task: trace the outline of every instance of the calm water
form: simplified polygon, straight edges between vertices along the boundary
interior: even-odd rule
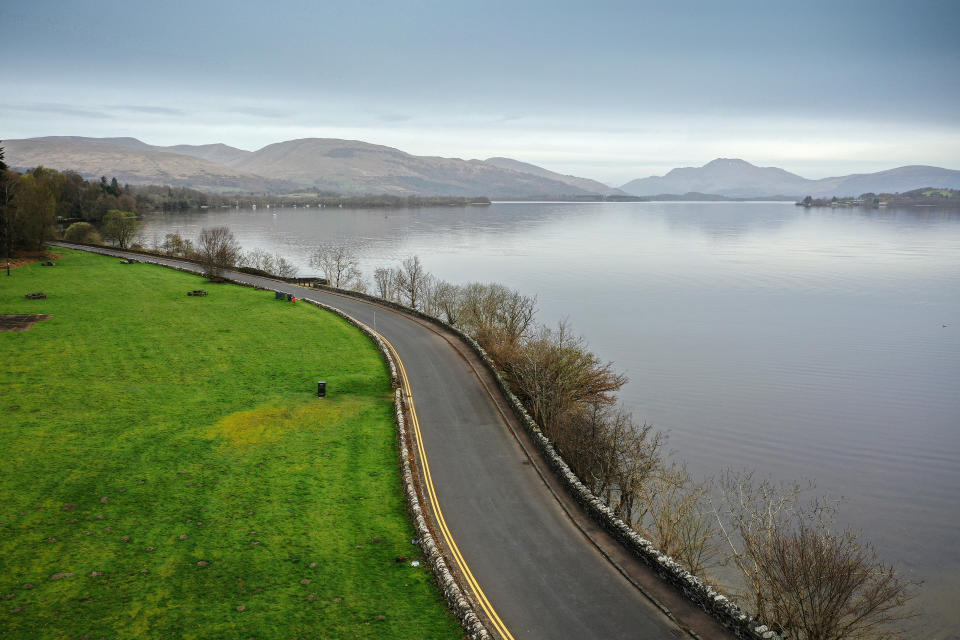
[[[489,207],[383,211],[326,209],[228,210],[148,218],[146,240],[174,231],[193,238],[202,226],[229,225],[245,249],[259,247],[280,253],[300,265],[302,275],[316,273],[307,265],[311,249],[322,242],[345,243],[358,250],[366,274],[417,253],[432,273],[451,282],[499,281],[538,297],[541,321],[568,318],[601,357],[613,361],[632,379],[620,396],[635,417],[668,432],[670,446],[700,475],[714,474],[726,467],[749,467],[780,480],[814,479],[819,490],[848,499],[842,510],[843,523],[863,531],[904,576],[925,581],[920,598],[929,624],[921,636],[960,638],[960,334],[960,214],[931,211],[804,210],[784,203],[497,203]]]

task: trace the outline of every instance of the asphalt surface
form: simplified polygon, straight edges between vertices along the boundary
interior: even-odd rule
[[[541,476],[497,407],[497,402],[469,362],[443,335],[411,317],[365,301],[230,271],[226,277],[321,302],[338,308],[381,333],[393,345],[406,368],[439,503],[452,536],[490,603],[514,638],[668,639],[688,636],[590,542]],[[194,269],[199,266],[173,260],[109,252]],[[336,388],[336,377],[327,378],[328,390]],[[702,637],[714,637],[716,633],[699,631]]]

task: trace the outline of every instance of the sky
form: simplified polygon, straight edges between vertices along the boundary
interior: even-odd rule
[[[251,150],[279,141],[305,137],[348,138],[396,147],[413,154],[468,158],[505,156],[616,185],[683,166],[699,166],[717,157],[738,157],[762,166],[778,166],[812,179],[921,163],[960,170],[960,1],[693,1],[473,1],[337,2],[277,0],[270,3],[199,1],[0,1],[0,140],[50,135],[131,136],[156,145],[223,143]]]

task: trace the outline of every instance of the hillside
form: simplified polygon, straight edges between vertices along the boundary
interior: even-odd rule
[[[238,169],[315,188],[348,194],[370,193],[477,196],[482,194],[493,198],[580,195],[588,192],[566,183],[498,167],[476,160],[466,161],[455,158],[415,156],[394,148],[351,140],[309,138],[272,144],[258,150],[235,165]]]
[[[49,137],[4,141],[7,163],[14,168],[32,168],[40,165],[64,171],[70,170],[89,178],[104,176],[116,177],[120,183],[135,184],[165,184],[173,186],[183,186],[210,191],[269,191],[288,190],[293,186],[288,183],[263,177],[198,157],[156,150],[134,138],[95,139],[68,137]]]
[[[565,183],[588,192],[606,196],[613,195],[626,195],[623,191],[594,180],[554,172],[535,165],[503,157],[488,157],[484,162],[498,167],[529,174]]]

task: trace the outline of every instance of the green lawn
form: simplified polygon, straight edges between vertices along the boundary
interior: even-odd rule
[[[399,477],[388,373],[374,346],[357,330],[335,316],[307,305],[274,301],[272,292],[205,283],[198,277],[143,264],[122,265],[115,259],[60,249],[56,267],[34,264],[0,275],[0,314],[50,313],[54,316],[24,332],[0,332],[0,638],[463,638],[426,569],[396,562],[397,555],[417,558]],[[328,398],[315,398],[316,380],[328,380]],[[47,292],[48,300],[29,301],[24,293]],[[187,297],[187,290],[208,289],[208,297]]]

